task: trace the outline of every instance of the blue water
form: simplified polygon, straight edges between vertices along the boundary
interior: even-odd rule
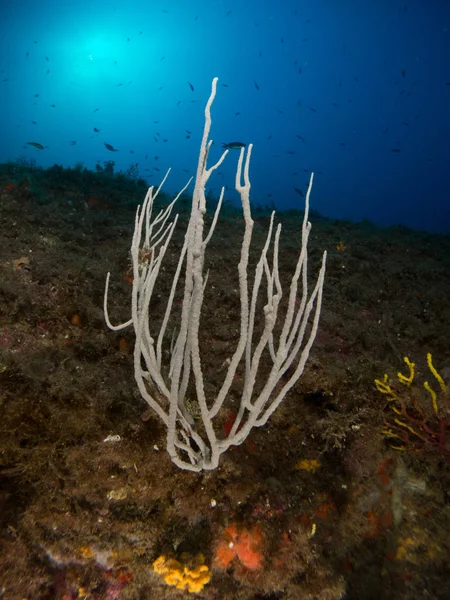
[[[277,209],[302,208],[310,170],[317,172],[310,206],[327,217],[355,220],[367,219],[381,225],[397,224],[438,232],[450,233],[450,3],[446,1],[338,0],[293,1],[219,0],[110,1],[96,0],[0,0],[0,162],[28,157],[45,167],[57,163],[70,167],[80,162],[92,170],[98,161],[115,160],[117,171],[139,162],[139,173],[150,183],[158,183],[168,167],[173,167],[165,191],[175,192],[194,174],[204,120],[204,109],[214,76],[219,77],[218,92],[212,111],[212,158],[219,157],[222,142],[254,143],[251,170],[253,204],[275,205]],[[210,183],[214,194],[226,184],[228,200],[238,200],[233,187],[238,151],[233,151]],[[44,151],[28,145],[28,141],[42,144]],[[118,152],[106,149],[108,143]]]

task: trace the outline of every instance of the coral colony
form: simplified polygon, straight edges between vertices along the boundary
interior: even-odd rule
[[[217,79],[215,77],[205,111],[205,121],[189,223],[159,332],[152,331],[151,302],[162,263],[179,216],[169,221],[173,207],[189,183],[168,206],[156,215],[152,214],[153,204],[168,174],[156,191],[150,186],[142,207],[137,209],[131,252],[133,265],[132,314],[130,321],[117,326],[111,324],[107,309],[109,273],[106,280],[104,307],[106,322],[111,329],[118,330],[133,325],[136,336],[134,355],[135,378],[141,395],[167,426],[167,449],[173,462],[180,468],[195,471],[216,469],[221,455],[231,446],[242,444],[253,427],[263,426],[301,376],[316,334],[320,315],[326,262],[325,251],[315,286],[308,298],[307,263],[307,246],[311,225],[308,221],[309,200],[313,179],[312,174],[306,196],[300,253],[291,279],[285,312],[281,310],[280,302],[283,294],[278,264],[281,225],[274,226],[274,211],[271,217],[265,244],[255,271],[253,285],[249,285],[248,266],[253,224],[251,216],[249,194],[250,190],[249,169],[252,145],[247,150],[241,143],[235,186],[241,198],[245,226],[238,268],[241,317],[239,338],[223,382],[215,398],[207,402],[200,353],[199,333],[202,307],[207,277],[204,272],[205,253],[217,222],[224,193],[223,187],[209,231],[205,232],[206,195],[205,188],[210,175],[221,165],[229,151],[228,146],[217,162],[207,169],[207,161],[212,142],[208,140],[211,123],[211,107],[216,93]],[[214,430],[214,419],[229,399],[229,391],[238,368],[243,362],[245,371],[240,403],[233,425],[225,437]],[[183,300],[176,339],[171,348],[169,365],[163,365],[163,343],[172,312],[177,285],[184,262],[185,277]],[[196,407],[201,416],[199,428],[190,410],[186,395],[190,380],[195,383]],[[261,390],[255,391],[261,359],[271,361],[269,373]],[[258,313],[258,298],[266,289],[266,297],[262,314]],[[255,325],[260,321],[265,325],[259,339],[255,332]],[[275,325],[282,329],[278,336],[274,332]],[[162,373],[169,373],[169,383]],[[272,248],[272,261],[268,256]]]

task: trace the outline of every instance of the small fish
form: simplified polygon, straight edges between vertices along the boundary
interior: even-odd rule
[[[226,149],[238,149],[245,148],[246,146],[246,144],[241,142],[231,142],[229,143],[222,143],[222,147]]]
[[[301,137],[303,136],[297,134],[296,137],[300,139],[304,144],[305,142],[305,141],[304,137]]]
[[[44,146],[39,143],[35,142],[27,142],[27,144],[32,146],[40,150],[43,150],[44,148]]]
[[[133,154],[134,154],[134,150],[130,150],[130,153]]]
[[[49,106],[51,106],[53,108],[57,106],[53,104]]]
[[[35,99],[36,98],[39,97],[40,94],[34,94]]]
[[[396,148],[391,149],[391,151],[395,153],[400,153],[400,149]]]
[[[256,81],[254,81],[255,88],[256,88],[259,92],[260,88]]]
[[[191,135],[191,131],[187,130],[184,131],[189,135]]]
[[[101,130],[95,127],[93,128],[95,132],[100,132]]]
[[[111,144],[104,142],[105,147],[110,151],[113,152],[117,152],[118,150],[114,148]]]
[[[70,142],[71,147],[72,146],[76,145],[77,142],[73,140],[71,141]]]
[[[99,109],[100,108],[96,108],[96,110],[95,108],[93,112],[97,112]]]
[[[239,116],[241,113],[240,112],[236,112],[234,116]]]
[[[27,52],[26,55],[27,58],[29,56],[29,52]]]
[[[302,191],[303,190],[301,190],[298,188],[294,187],[294,191],[302,197],[304,197],[304,195]]]
[[[189,82],[187,82],[192,92],[193,90],[194,92],[194,86]]]
[[[49,58],[47,56],[45,57],[46,61],[49,61]]]

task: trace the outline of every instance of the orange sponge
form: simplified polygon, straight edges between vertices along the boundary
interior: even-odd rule
[[[239,528],[234,524],[230,524],[225,531],[225,539],[220,541],[216,549],[214,562],[217,567],[224,568],[228,567],[233,561],[237,557],[244,566],[251,570],[261,569],[263,558],[262,545],[263,547],[263,537],[260,528],[256,525],[250,528],[243,527]]]

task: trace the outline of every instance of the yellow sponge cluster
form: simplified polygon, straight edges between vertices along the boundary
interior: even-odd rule
[[[188,553],[181,554],[181,561],[162,555],[155,560],[153,564],[153,568],[155,572],[163,576],[165,582],[169,585],[175,586],[179,589],[186,589],[192,593],[199,593],[203,588],[211,579],[211,573],[207,565],[204,564],[205,560],[204,556],[200,553],[193,557]]]

